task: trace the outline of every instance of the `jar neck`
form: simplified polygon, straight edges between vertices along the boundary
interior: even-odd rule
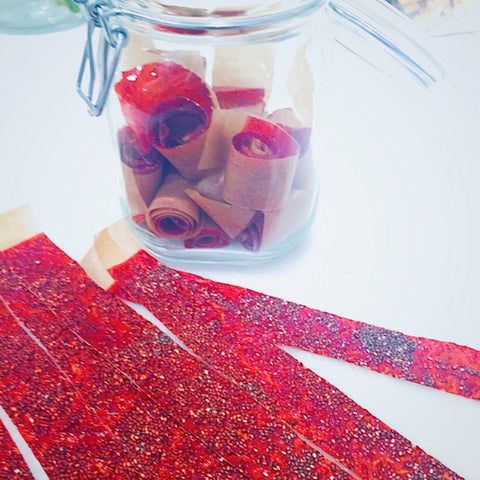
[[[320,8],[326,4],[327,0],[232,0],[206,0],[202,2],[200,7],[198,0],[169,0],[165,3],[161,0],[110,0],[109,2],[120,18],[129,20],[128,28],[136,30],[145,29],[145,23],[150,23],[162,28],[156,29],[170,34],[197,35],[205,35],[210,38],[230,37],[240,34],[246,34],[263,31],[269,31],[279,33],[286,31],[292,31],[295,26],[301,24]]]

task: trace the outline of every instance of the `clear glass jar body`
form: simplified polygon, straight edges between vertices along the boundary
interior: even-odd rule
[[[315,214],[318,185],[315,166],[319,161],[321,146],[316,129],[315,97],[322,60],[320,45],[312,43],[311,33],[323,1],[292,2],[202,2],[202,8],[192,8],[192,2],[178,2],[177,6],[165,7],[150,1],[140,15],[120,15],[119,19],[128,32],[128,41],[121,54],[108,99],[107,108],[118,155],[123,191],[122,206],[135,234],[144,248],[164,260],[242,264],[270,260],[284,254],[299,243],[308,231]],[[122,2],[124,11],[131,7],[130,2]]]

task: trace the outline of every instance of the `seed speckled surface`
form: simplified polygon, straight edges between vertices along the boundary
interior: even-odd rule
[[[109,362],[124,373],[163,409],[173,415],[183,426],[229,462],[245,472],[249,478],[310,478],[314,479],[347,478],[347,475],[307,445],[298,446],[297,437],[287,423],[278,420],[240,388],[211,370],[180,348],[153,326],[112,295],[102,291],[88,279],[78,266],[45,239],[41,238],[36,243],[31,241],[24,255],[17,250],[13,258],[7,258],[9,269],[21,277],[20,265],[30,265],[27,277],[30,290],[38,294],[42,304],[64,319],[66,328],[70,328]],[[307,465],[299,475],[298,469],[301,464]],[[31,255],[35,248],[38,255]],[[53,263],[55,272],[49,268]]]
[[[0,421],[0,478],[14,480],[32,479],[34,478],[21,454],[4,425]]]
[[[158,264],[143,251],[128,261],[110,271],[117,281],[113,288],[128,299],[142,303],[199,355],[237,382],[256,399],[362,478],[409,479],[455,479],[460,477],[383,423],[327,382],[316,375],[273,344],[275,337],[259,329],[256,322],[245,320],[262,315],[262,303],[256,300],[260,294],[240,291],[234,286],[227,305],[224,285],[217,292],[215,283],[189,274],[180,273]],[[239,301],[241,296],[252,297],[251,306]],[[344,326],[332,317],[331,322],[338,329]],[[279,320],[268,315],[266,324]],[[301,307],[287,304],[290,311]],[[368,341],[365,334],[362,341]]]
[[[0,306],[0,334],[2,338],[0,360],[2,371],[9,371],[0,379],[0,403],[19,430],[51,479],[75,479],[108,478],[114,471],[125,478],[142,478],[142,471],[129,451],[123,447],[85,404],[84,400],[38,346],[28,344],[30,348],[26,351],[24,342],[18,340],[26,335],[1,301]],[[13,350],[22,348],[23,357],[9,355]]]

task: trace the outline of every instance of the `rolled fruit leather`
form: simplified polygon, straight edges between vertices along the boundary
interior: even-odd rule
[[[166,160],[166,172],[175,171],[191,183],[188,188],[198,192],[190,196],[202,215],[207,214],[229,238],[230,242],[214,242],[207,248],[185,248],[185,238],[168,239],[147,228],[141,217],[145,207],[135,186],[133,194],[125,183],[122,206],[133,230],[143,247],[162,260],[242,264],[277,258],[299,244],[314,220],[318,194],[317,169],[328,146],[326,138],[318,129],[323,125],[328,130],[336,114],[348,116],[349,112],[335,109],[337,100],[325,101],[338,75],[345,77],[342,62],[349,56],[358,67],[358,59],[389,80],[412,81],[421,88],[427,88],[445,78],[445,70],[430,52],[423,36],[381,0],[243,0],[219,0],[162,2],[158,0],[110,0],[99,5],[93,0],[78,0],[86,4],[92,26],[104,29],[98,56],[92,52],[91,42],[87,42],[77,87],[90,71],[90,83],[85,82],[88,92],[78,88],[93,114],[99,115],[106,104],[114,134],[127,127],[135,132],[137,148],[141,157],[156,149]],[[195,190],[195,185],[211,176],[223,178],[219,196],[211,197]],[[239,223],[231,219],[240,209],[246,210]],[[93,86],[96,77],[101,88],[97,98]],[[94,76],[98,57],[102,75]],[[244,239],[253,232],[257,238],[255,242]],[[295,143],[298,149],[284,146]]]
[[[162,181],[164,174],[164,157],[156,149],[151,149],[143,154],[140,153],[137,143],[135,132],[128,126],[118,132],[118,138],[123,177],[126,193],[131,211],[131,217],[134,222],[141,226],[146,227],[146,217],[148,208],[156,194]]]
[[[144,247],[161,259],[246,264],[276,258],[296,246],[307,232],[314,216],[317,188],[315,165],[318,159],[318,150],[314,143],[314,97],[318,86],[315,79],[322,58],[311,39],[317,16],[323,10],[324,0],[300,0],[294,3],[266,1],[231,2],[209,1],[192,7],[191,1],[168,7],[155,0],[142,4],[141,10],[136,1],[116,0],[114,4],[121,12],[128,2],[129,11],[141,15],[135,20],[121,13],[115,18],[128,33],[128,40],[120,56],[107,103],[107,109],[122,161],[123,209],[132,229]],[[141,175],[124,160],[125,131],[138,159],[162,158],[162,169],[150,175]],[[165,188],[168,192],[168,209],[186,215],[177,233],[161,228],[164,214]],[[195,241],[198,225],[206,220],[215,227],[217,241]],[[259,236],[254,249],[238,235],[256,228]],[[201,186],[217,181],[215,192],[205,192]],[[175,195],[171,195],[171,179],[177,178]],[[301,215],[297,215],[299,198],[303,199]]]
[[[177,173],[171,173],[165,179],[159,189],[157,194],[151,203],[147,213],[147,222],[150,229],[157,236],[169,239],[187,239],[196,235],[199,226],[200,218],[200,212],[197,206],[188,196],[185,191],[190,185],[189,181]]]

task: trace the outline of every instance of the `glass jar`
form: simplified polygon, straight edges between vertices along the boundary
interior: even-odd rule
[[[13,34],[41,34],[70,29],[79,25],[85,21],[84,17],[80,12],[79,6],[72,0],[2,0],[0,4],[0,33]]]
[[[365,23],[357,2],[317,0],[242,0],[169,1],[153,0],[117,0],[92,2],[76,0],[86,5],[90,19],[89,34],[77,88],[90,106],[91,114],[100,115],[105,104],[114,138],[124,195],[121,199],[125,215],[141,244],[160,259],[196,262],[249,263],[270,260],[284,254],[300,243],[315,217],[319,183],[317,173],[324,149],[319,122],[321,115],[318,96],[326,70],[321,34],[332,21],[331,12],[350,31],[359,30],[363,37],[385,47],[379,32],[368,29],[376,24]],[[388,59],[394,54],[402,67],[428,83],[430,77],[412,56],[407,57],[397,44],[392,44]],[[95,56],[91,38],[97,29],[100,35],[100,47]],[[89,85],[82,91],[86,70],[90,73]],[[98,76],[101,80],[96,102],[94,92]]]

